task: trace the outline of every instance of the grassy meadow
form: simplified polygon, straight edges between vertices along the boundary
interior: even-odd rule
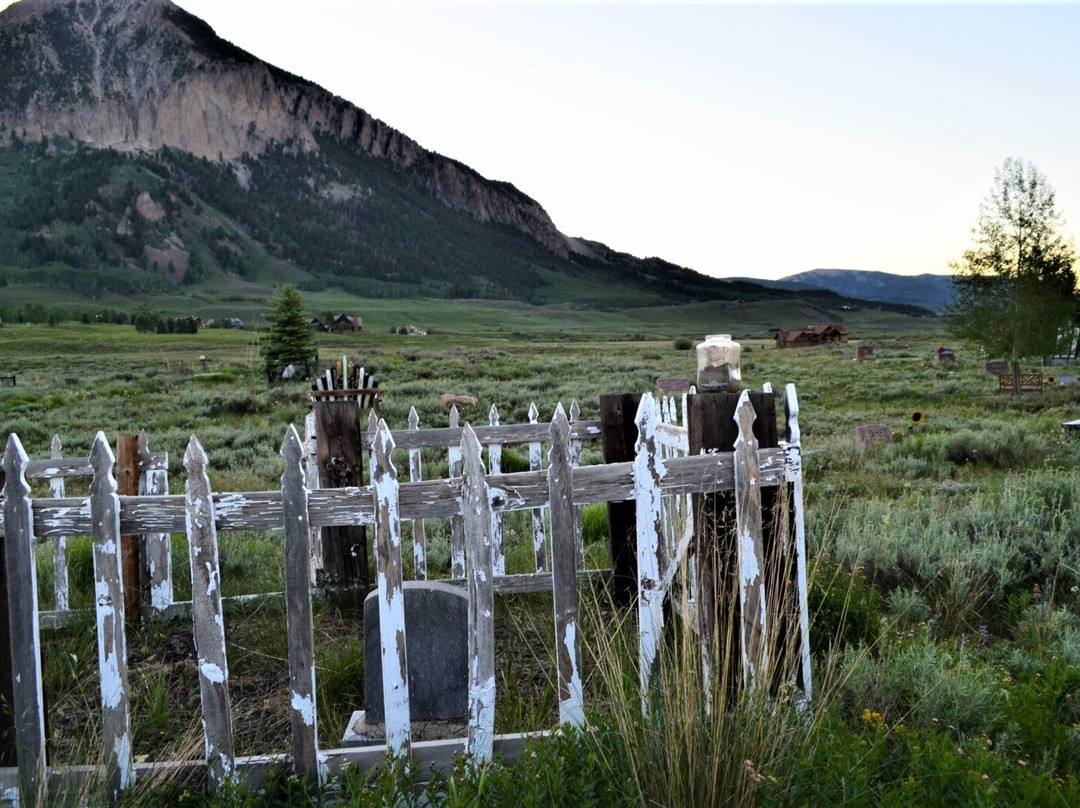
[[[642,719],[634,669],[635,615],[614,611],[600,589],[583,589],[587,730],[537,742],[514,767],[461,767],[449,775],[387,770],[372,780],[353,772],[334,783],[330,801],[351,805],[955,805],[1078,804],[1080,792],[1080,439],[1063,438],[1060,422],[1080,417],[1080,385],[1052,385],[1042,396],[1000,396],[977,351],[958,347],[956,364],[933,364],[933,349],[944,340],[935,321],[895,321],[879,313],[854,313],[853,338],[874,344],[874,358],[856,363],[854,344],[779,351],[764,336],[766,316],[742,329],[708,326],[709,315],[650,310],[639,317],[570,311],[525,317],[491,304],[467,308],[456,325],[448,310],[427,313],[442,324],[430,338],[389,335],[392,324],[423,321],[424,312],[365,314],[370,330],[361,336],[319,335],[325,363],[346,354],[375,372],[383,393],[382,415],[392,427],[404,427],[411,406],[425,428],[446,425],[441,393],[474,395],[480,403],[462,419],[483,424],[495,404],[504,423],[525,422],[531,401],[548,420],[557,402],[579,401],[584,418],[597,417],[600,394],[650,390],[657,377],[695,375],[694,351],[675,347],[675,338],[731,330],[744,344],[743,379],[749,388],[795,382],[799,392],[805,456],[815,698],[809,711],[785,697],[751,692],[704,710],[694,637],[671,628],[648,722]],[[0,374],[16,373],[18,386],[0,386],[0,433],[16,432],[32,458],[46,457],[55,433],[69,456],[88,453],[94,434],[146,430],[151,450],[168,452],[171,491],[183,491],[182,453],[192,433],[204,443],[216,491],[277,488],[283,465],[278,452],[288,424],[301,425],[310,405],[305,384],[268,385],[258,366],[259,333],[211,330],[192,335],[137,334],[132,326],[70,325],[0,327]],[[164,759],[202,754],[190,625],[157,623],[129,632],[136,754]],[[287,658],[281,605],[270,602],[234,608],[226,617],[238,755],[287,750]],[[557,724],[549,596],[500,597],[497,612],[498,732],[545,729]],[[53,760],[80,763],[97,724],[96,655],[92,633],[82,626],[48,634],[45,667]],[[335,746],[350,712],[363,704],[363,649],[355,620],[321,604],[316,615],[320,744]],[[280,535],[222,534],[224,594],[281,591],[284,577]],[[296,783],[280,778],[261,796],[233,792],[213,800],[169,782],[143,785],[138,801],[177,804],[301,804],[306,798]],[[87,540],[69,542],[75,608],[92,604],[92,568]],[[584,520],[590,566],[608,565],[604,509],[589,507]],[[508,572],[525,571],[530,551],[526,524],[509,519]],[[447,527],[432,523],[429,542],[436,575],[448,567]],[[864,423],[889,426],[895,442],[860,448],[853,431]],[[52,603],[51,551],[41,547],[38,584],[45,607]],[[174,552],[178,599],[186,594],[186,545],[176,536]],[[426,457],[426,478],[445,473],[445,457]],[[586,447],[585,463],[601,461],[599,445]],[[503,469],[525,460],[508,448]]]

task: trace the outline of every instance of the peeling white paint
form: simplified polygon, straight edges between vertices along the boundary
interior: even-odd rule
[[[220,666],[215,663],[203,660],[200,660],[199,670],[203,677],[210,682],[216,684],[220,684],[224,682],[226,678],[226,673]]]
[[[470,714],[470,742],[466,751],[472,754],[478,762],[485,762],[491,759],[494,733],[495,713],[495,679],[493,675],[485,681],[471,686],[469,692]]]
[[[583,686],[578,665],[576,630],[576,622],[572,620],[567,623],[564,641],[564,650],[571,663],[571,675],[568,684],[568,696],[560,704],[560,722],[574,726],[584,726]]]
[[[300,713],[302,722],[308,726],[314,726],[315,720],[315,705],[312,696],[304,696],[292,690],[291,705],[292,709]]]

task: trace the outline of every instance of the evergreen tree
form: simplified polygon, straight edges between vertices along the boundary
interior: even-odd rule
[[[279,288],[271,303],[272,311],[266,318],[271,324],[265,340],[264,357],[268,373],[280,373],[285,366],[292,363],[300,369],[317,361],[317,350],[313,328],[305,316],[302,296],[293,284],[285,284]]]
[[[1055,207],[1055,193],[1044,175],[1030,163],[1008,157],[996,172],[993,188],[981,205],[978,223],[973,230],[975,245],[964,253],[961,261],[952,265],[957,296],[947,310],[949,332],[959,339],[979,345],[991,355],[1011,359],[1015,393],[1019,393],[1019,361],[1027,357],[1048,356],[1056,352],[1063,333],[1074,324],[1077,313],[1075,249],[1060,233],[1062,221]]]

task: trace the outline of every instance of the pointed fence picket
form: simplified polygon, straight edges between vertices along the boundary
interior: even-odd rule
[[[279,492],[212,492],[207,474],[208,457],[193,436],[183,459],[188,476],[185,495],[117,496],[109,446],[100,434],[89,462],[93,475],[90,498],[31,498],[25,472],[32,466],[16,436],[10,435],[4,457],[3,520],[11,616],[18,772],[0,769],[0,789],[18,786],[24,804],[47,802],[41,665],[33,544],[38,539],[91,534],[94,543],[103,724],[108,746],[103,765],[79,770],[105,780],[117,797],[160,766],[173,771],[200,769],[213,787],[231,775],[256,783],[270,770],[292,768],[316,788],[346,763],[375,766],[385,752],[447,762],[454,749],[471,751],[476,761],[489,760],[521,739],[495,735],[494,594],[521,590],[520,577],[529,578],[529,589],[542,582],[553,594],[560,723],[584,724],[579,603],[580,527],[574,511],[587,503],[634,499],[637,513],[639,656],[643,711],[650,707],[648,695],[663,633],[663,600],[691,547],[685,534],[665,551],[665,500],[724,490],[735,491],[743,622],[738,628],[745,663],[762,673],[769,662],[763,605],[770,595],[754,571],[762,569],[760,489],[788,486],[786,526],[797,570],[800,649],[796,685],[810,697],[800,437],[795,389],[787,386],[787,441],[778,449],[757,449],[746,408],[739,410],[740,438],[733,451],[692,457],[685,453],[685,431],[669,422],[674,408],[643,394],[636,419],[639,430],[635,461],[575,467],[574,442],[591,436],[592,422],[570,420],[560,404],[550,425],[493,426],[391,431],[383,420],[372,423],[365,437],[373,451],[371,485],[344,489],[311,489],[304,443],[290,426],[280,452],[286,463]],[[205,760],[201,763],[133,762],[130,743],[129,693],[124,662],[123,590],[117,539],[121,533],[186,533],[191,549],[192,613],[205,733]],[[384,750],[321,749],[317,734],[312,619],[311,538],[321,526],[374,525],[379,591],[384,700],[387,710],[387,744]],[[219,530],[284,530],[292,740],[291,756],[235,757],[217,543]],[[402,521],[448,517],[461,520],[462,576],[469,597],[469,721],[466,738],[450,741],[411,743],[402,572]],[[551,513],[549,572],[500,577],[494,570],[493,514],[544,509]],[[442,445],[457,439],[458,474],[446,480],[412,480],[399,482],[392,455],[399,435],[398,450]],[[547,468],[498,474],[482,465],[483,445],[551,443]]]

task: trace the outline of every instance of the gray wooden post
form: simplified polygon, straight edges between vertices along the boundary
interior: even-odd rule
[[[66,536],[61,535],[54,538],[53,545],[54,593],[55,607],[57,611],[69,611],[69,598],[68,569],[66,546]],[[65,483],[62,475],[49,480],[52,498],[63,498],[65,494]],[[54,435],[51,446],[51,458],[56,459],[62,459],[62,446],[58,435]]]
[[[786,434],[785,452],[786,456],[785,471],[789,489],[788,503],[790,528],[794,538],[796,559],[797,599],[799,630],[800,660],[797,685],[802,689],[804,699],[809,702],[812,698],[811,655],[809,637],[807,565],[803,496],[803,480],[801,460],[801,429],[799,423],[799,405],[794,384],[787,384],[785,388]]]
[[[414,578],[418,580],[426,580],[428,576],[426,544],[426,532],[424,519],[412,519],[413,550],[414,554]],[[420,447],[409,448],[410,482],[420,482],[422,478],[422,457]],[[411,407],[408,421],[409,431],[419,431],[419,420],[415,407]]]
[[[493,560],[492,555],[490,494],[481,457],[482,447],[470,425],[466,425],[461,444],[463,458],[462,481],[462,504],[465,533],[468,543],[468,570],[467,581],[469,601],[468,610],[469,704],[470,712],[466,749],[479,764],[492,758],[495,711]]]
[[[144,560],[143,570],[145,575],[144,585],[150,612],[161,614],[173,603],[173,587],[171,557],[171,534],[167,532],[150,532],[143,535],[142,556]],[[163,469],[146,469],[140,475],[138,492],[140,496],[162,496],[168,494],[168,484],[167,471]],[[146,432],[139,433],[138,441],[140,461],[148,460],[150,456]]]
[[[190,552],[193,626],[198,665],[208,778],[211,790],[221,786],[235,769],[231,703],[228,688],[228,671],[220,587],[220,571],[214,507],[207,471],[208,459],[197,439],[193,435],[183,459],[187,474],[185,513]]]
[[[37,583],[35,561],[32,505],[25,473],[29,459],[16,435],[10,433],[4,455],[4,495],[5,561],[6,565],[11,658],[13,681],[12,703],[19,774],[21,804],[29,806],[47,805],[44,698],[42,688]]]
[[[544,507],[532,508],[532,531],[536,572],[547,572],[547,541],[545,527]],[[529,455],[530,471],[538,471],[542,469],[542,447],[540,442],[530,442],[529,447]],[[536,424],[539,414],[535,403],[531,403],[528,415],[530,424]]]
[[[765,588],[765,555],[762,536],[760,473],[757,456],[758,442],[753,433],[753,425],[756,415],[748,394],[745,390],[740,397],[736,410],[735,419],[740,432],[734,447],[734,465],[736,516],[736,533],[739,577],[740,625],[740,643],[744,680],[751,684],[767,674],[769,663],[767,602]]]
[[[107,787],[111,802],[115,803],[122,793],[134,785],[135,775],[130,724],[129,689],[126,653],[125,610],[121,557],[120,508],[116,479],[113,474],[115,459],[103,432],[98,432],[91,451],[90,462],[94,472],[90,499],[96,602],[97,642],[103,724],[103,746]]]
[[[643,714],[648,714],[650,697],[649,693],[663,628],[663,605],[664,593],[661,589],[659,551],[663,538],[662,499],[660,485],[666,471],[656,437],[657,405],[650,392],[641,396],[635,420],[639,435],[635,446],[634,481],[638,588],[639,658],[639,670]]]
[[[322,785],[318,761],[318,744],[313,622],[310,569],[311,557],[311,535],[308,505],[308,494],[303,467],[304,451],[296,428],[290,424],[280,451],[286,463],[281,483],[284,530],[290,694],[290,715],[293,765],[295,773],[316,790]]]
[[[377,574],[383,695],[387,749],[395,756],[409,757],[411,749],[411,731],[400,526],[399,487],[391,456],[395,444],[385,421],[380,419],[375,430],[372,458],[372,482],[374,491]]]
[[[451,578],[459,579],[465,577],[466,571],[464,524],[463,517],[455,515],[451,517]],[[449,477],[454,478],[462,477],[462,450],[460,445],[453,445],[448,448]],[[459,414],[455,404],[451,409],[449,415],[449,428],[456,429],[459,425]]]
[[[316,431],[316,419],[314,411],[309,411],[305,417],[304,458],[306,466],[306,483],[308,490],[320,488],[318,469],[318,457]],[[311,549],[310,570],[310,579],[312,584],[316,584],[318,571],[323,569],[322,531],[316,527],[310,527],[310,545]]]
[[[580,543],[574,515],[573,492],[573,468],[569,444],[570,426],[563,408],[558,404],[551,426],[551,446],[547,476],[552,528],[552,574],[555,626],[555,647],[557,663],[559,708],[560,722],[574,726],[583,726],[585,721],[581,670],[580,666],[579,603],[577,584],[578,560],[577,548]]]

